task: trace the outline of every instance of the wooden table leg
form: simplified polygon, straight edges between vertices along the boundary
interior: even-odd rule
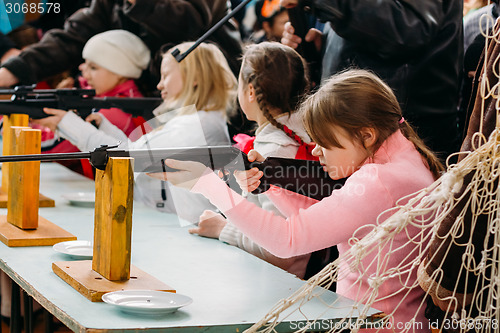
[[[21,331],[21,326],[20,303],[20,287],[13,280],[12,283],[11,307],[10,328],[10,332],[13,333],[20,333]]]
[[[24,332],[27,333],[32,333],[33,331],[33,300],[23,289],[24,310]]]
[[[53,317],[51,313],[45,309],[44,308],[44,313],[45,329],[45,333],[53,333],[54,331]]]

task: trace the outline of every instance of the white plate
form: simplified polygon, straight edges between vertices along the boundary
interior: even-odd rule
[[[84,207],[94,207],[95,205],[95,193],[93,192],[78,192],[74,193],[64,194],[63,197],[68,200],[71,205],[79,206]]]
[[[83,260],[88,259],[92,259],[93,255],[93,247],[92,242],[88,241],[80,240],[76,240],[74,241],[69,241],[57,243],[53,245],[53,249],[58,252],[69,255],[74,259],[79,259]]]
[[[193,300],[187,296],[174,293],[150,290],[124,290],[107,293],[102,296],[102,300],[107,303],[116,306],[122,311],[129,313],[142,315],[157,316],[171,313],[184,306],[191,304]]]

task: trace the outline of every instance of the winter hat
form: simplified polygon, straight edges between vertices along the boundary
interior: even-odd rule
[[[148,48],[140,38],[130,32],[123,30],[110,30],[96,35],[89,39],[85,45],[82,52],[82,57],[114,73],[124,77],[138,79],[141,75],[143,70],[147,68],[150,60],[150,52]]]

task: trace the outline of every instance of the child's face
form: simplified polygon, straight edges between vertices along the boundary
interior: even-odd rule
[[[86,63],[81,64],[79,68],[82,73],[82,75],[87,81],[90,86],[95,90],[98,95],[109,91],[115,88],[119,84],[123,83],[127,79],[106,69],[90,61],[86,60]]]
[[[329,175],[334,180],[345,178],[351,175],[362,166],[364,162],[369,156],[367,149],[357,140],[349,136],[347,132],[342,128],[338,127],[334,127],[337,139],[344,148],[332,147],[327,149],[317,145],[312,152],[313,156],[318,156],[323,168]]]
[[[238,101],[241,108],[247,119],[252,121],[256,121],[260,125],[267,120],[260,109],[256,100],[255,89],[251,83],[247,84],[243,81],[240,74],[238,81]]]
[[[178,98],[183,88],[184,82],[179,63],[170,55],[163,56],[163,59],[161,65],[161,77],[159,82],[156,88],[161,91],[161,96],[164,101],[168,100],[172,100]]]
[[[285,24],[289,21],[289,16],[286,10],[277,15],[273,18],[272,22],[263,22],[263,29],[265,30],[268,40],[280,42],[284,32],[284,28]]]
[[[249,99],[248,93],[249,95],[248,87],[243,81],[240,74],[238,78],[238,101],[242,110],[245,114],[247,118],[247,119],[252,120],[252,114],[248,111],[250,111],[249,103],[248,99]]]

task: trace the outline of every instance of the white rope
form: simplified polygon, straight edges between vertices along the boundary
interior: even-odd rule
[[[246,332],[275,332],[276,325],[285,319],[282,314],[296,306],[299,312],[303,305],[313,298],[322,299],[323,294],[318,287],[328,288],[334,281],[340,281],[351,272],[358,273],[360,277],[367,272],[374,269],[375,273],[368,276],[368,289],[361,278],[341,292],[356,292],[355,304],[344,318],[339,318],[339,326],[367,318],[370,310],[379,302],[396,297],[400,300],[392,312],[386,314],[385,320],[389,322],[404,305],[414,288],[420,288],[419,283],[410,277],[417,273],[428,286],[427,293],[435,296],[435,301],[445,308],[452,325],[456,324],[458,331],[500,332],[500,192],[499,185],[500,163],[500,132],[499,124],[487,140],[481,133],[476,133],[472,140],[474,151],[468,154],[460,163],[448,166],[447,172],[429,187],[400,200],[397,206],[381,214],[375,225],[365,226],[357,230],[349,242],[351,249],[307,281],[302,287],[287,298],[276,304],[260,321]],[[483,100],[481,118],[484,119],[484,99],[496,98],[497,121],[500,108],[500,73],[495,71],[500,59],[495,59],[494,73],[497,80],[491,83],[484,73],[478,91]],[[446,271],[445,260],[450,258],[452,248],[459,248],[463,253],[455,259],[459,267],[453,285],[449,290],[441,287],[445,282]],[[487,35],[487,31],[481,31],[486,37],[486,49],[490,43],[500,43],[499,34]],[[415,332],[416,315],[408,323],[407,328],[397,329],[398,332]],[[458,212],[456,218],[447,230],[442,228],[451,211]],[[393,255],[399,255],[406,253],[400,263],[390,267],[389,259]],[[320,319],[303,316],[310,326],[296,332],[303,332],[312,327]],[[341,307],[338,299],[332,303],[325,302],[325,310]],[[394,291],[387,294],[379,292],[385,284],[390,284]],[[492,17],[485,17],[480,20],[489,20],[489,27],[493,26]],[[485,231],[483,239],[475,239],[481,230]],[[419,311],[427,306],[423,298],[419,306]],[[332,327],[328,332],[339,332],[343,329]],[[409,232],[409,228],[418,229],[417,234]],[[396,234],[399,240],[404,239],[403,243],[396,241]],[[350,331],[357,332],[356,326]],[[464,182],[466,175],[470,181]],[[431,243],[435,246],[430,252]],[[489,60],[486,54],[485,63]]]

